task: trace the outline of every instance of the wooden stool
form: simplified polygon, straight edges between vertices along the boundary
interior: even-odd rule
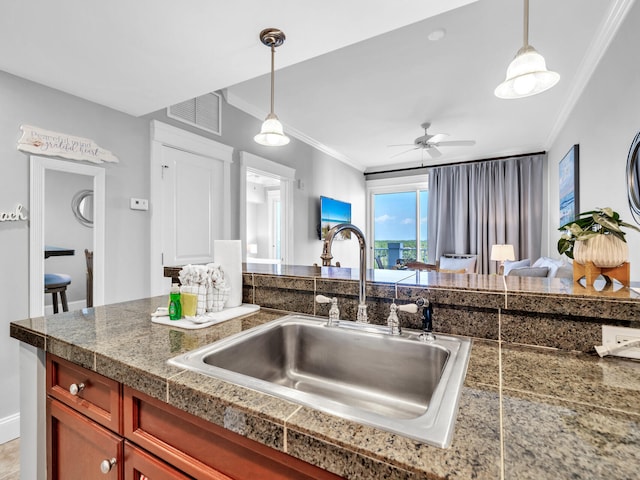
[[[573,263],[573,279],[575,283],[583,277],[586,279],[586,286],[593,286],[594,281],[599,275],[603,275],[607,283],[611,283],[612,279],[616,279],[625,286],[630,286],[630,272],[629,261],[615,267],[597,267],[591,261],[583,265],[575,261]]]
[[[44,282],[45,286],[45,294],[52,293],[53,309],[53,313],[55,314],[59,313],[57,296],[60,292],[61,303],[62,301],[63,312],[68,312],[68,307],[66,295],[66,288],[71,282],[71,277],[66,274],[57,274],[45,274]]]
[[[87,308],[93,307],[93,252],[85,248],[86,268],[87,266],[86,277],[86,300]]]

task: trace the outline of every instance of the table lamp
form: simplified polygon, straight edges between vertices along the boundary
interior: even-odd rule
[[[498,274],[502,275],[504,271],[504,260],[515,260],[514,248],[513,245],[507,244],[496,244],[492,246],[490,259],[493,261],[496,261],[500,263],[499,265]]]

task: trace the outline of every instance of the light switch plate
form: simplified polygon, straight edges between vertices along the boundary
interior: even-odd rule
[[[148,210],[149,206],[148,201],[148,199],[131,198],[130,201],[130,208],[133,210]]]
[[[603,345],[607,346],[610,345],[618,345],[626,341],[631,341],[640,340],[640,329],[602,325],[602,335]],[[633,347],[631,348],[626,348],[610,355],[628,358],[640,359],[640,347]]]

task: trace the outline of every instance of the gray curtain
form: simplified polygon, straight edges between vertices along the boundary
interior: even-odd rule
[[[543,162],[547,159],[545,154],[530,156],[429,168],[428,232],[428,260],[433,263],[444,253],[457,253],[478,254],[478,273],[496,273],[498,263],[490,261],[491,246],[495,244],[513,244],[517,260],[529,258],[533,263],[540,255],[541,245],[542,195]]]

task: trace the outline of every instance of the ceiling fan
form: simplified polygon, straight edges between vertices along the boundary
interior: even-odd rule
[[[433,158],[440,157],[442,154],[437,147],[461,146],[473,146],[476,142],[473,140],[441,141],[449,135],[443,133],[429,134],[427,131],[431,124],[428,121],[420,125],[424,130],[424,135],[416,138],[413,144],[409,144],[389,145],[389,147],[413,145],[413,148],[404,151],[394,155],[391,158],[402,155],[411,151],[419,149],[423,149],[425,151]]]

